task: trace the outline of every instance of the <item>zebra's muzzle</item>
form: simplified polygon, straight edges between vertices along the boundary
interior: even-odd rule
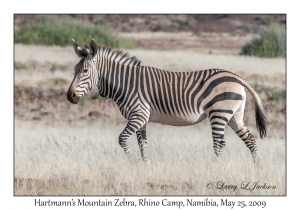
[[[71,103],[76,104],[79,102],[79,98],[74,87],[72,86],[71,86],[68,91],[67,94],[67,98]]]

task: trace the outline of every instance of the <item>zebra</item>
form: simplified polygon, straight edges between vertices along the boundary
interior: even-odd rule
[[[75,53],[81,58],[79,62],[74,68],[75,74],[67,93],[67,99],[74,104],[78,103],[79,99],[88,93],[93,87],[97,86],[100,96],[114,100],[118,107],[123,117],[127,119],[128,123],[119,136],[119,144],[128,156],[130,153],[130,149],[127,143],[127,139],[136,132],[139,147],[143,162],[148,163],[146,151],[147,144],[146,131],[146,123],[153,122],[176,126],[186,126],[196,124],[208,118],[212,130],[213,148],[217,157],[221,155],[221,150],[225,147],[224,130],[226,125],[232,128],[249,149],[255,162],[258,151],[255,138],[250,132],[243,122],[243,118],[246,99],[246,93],[244,87],[251,93],[255,103],[256,126],[259,132],[261,139],[266,136],[267,130],[267,122],[262,104],[258,96],[252,87],[241,77],[236,74],[224,69],[209,69],[200,71],[182,72],[172,72],[148,66],[141,66],[139,61],[136,57],[132,57],[120,50],[114,50],[108,47],[98,46],[94,39],[89,42],[89,46],[80,47],[72,38]]]

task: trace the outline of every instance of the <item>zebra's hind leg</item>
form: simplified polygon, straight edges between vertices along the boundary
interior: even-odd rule
[[[225,147],[224,130],[226,124],[222,122],[216,121],[211,121],[212,134],[213,142],[213,147],[216,155],[219,157],[221,153],[221,150]]]
[[[146,151],[147,144],[146,133],[146,125],[145,125],[142,127],[137,131],[136,132],[137,137],[139,146],[141,153],[142,158],[145,163],[148,164],[148,161]]]
[[[239,119],[239,120],[234,116],[228,123],[228,125],[232,128],[245,144],[249,149],[252,155],[254,162],[255,163],[258,158],[258,151],[255,138],[244,124],[243,120]]]

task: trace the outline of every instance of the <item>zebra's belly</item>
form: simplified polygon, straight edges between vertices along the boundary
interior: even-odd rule
[[[192,125],[198,123],[202,121],[207,117],[206,114],[202,113],[204,114],[198,114],[186,116],[167,115],[163,115],[155,114],[152,115],[149,121],[152,122],[169,125],[178,126],[185,126]]]

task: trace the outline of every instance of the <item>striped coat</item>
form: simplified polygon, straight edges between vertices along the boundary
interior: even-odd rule
[[[226,125],[229,125],[245,143],[250,150],[255,161],[257,154],[257,148],[255,138],[250,132],[244,124],[243,119],[246,96],[245,87],[251,93],[255,103],[255,113],[257,126],[262,139],[266,134],[266,119],[260,99],[248,83],[243,79],[237,75],[228,71],[220,69],[210,69],[201,71],[187,72],[172,72],[146,66],[141,66],[139,60],[120,51],[114,51],[108,48],[98,46],[92,39],[88,47],[79,47],[73,40],[74,49],[81,60],[75,67],[75,75],[67,94],[68,100],[73,103],[77,103],[81,97],[85,95],[92,87],[97,86],[101,96],[113,99],[118,106],[122,114],[129,122],[119,137],[119,143],[127,155],[131,152],[126,140],[135,132],[137,136],[143,160],[147,163],[146,152],[147,141],[146,136],[146,126],[147,122],[153,122],[177,126],[184,126],[196,124],[208,117],[212,128],[213,147],[217,156],[221,155],[221,149],[225,147],[224,129]]]

